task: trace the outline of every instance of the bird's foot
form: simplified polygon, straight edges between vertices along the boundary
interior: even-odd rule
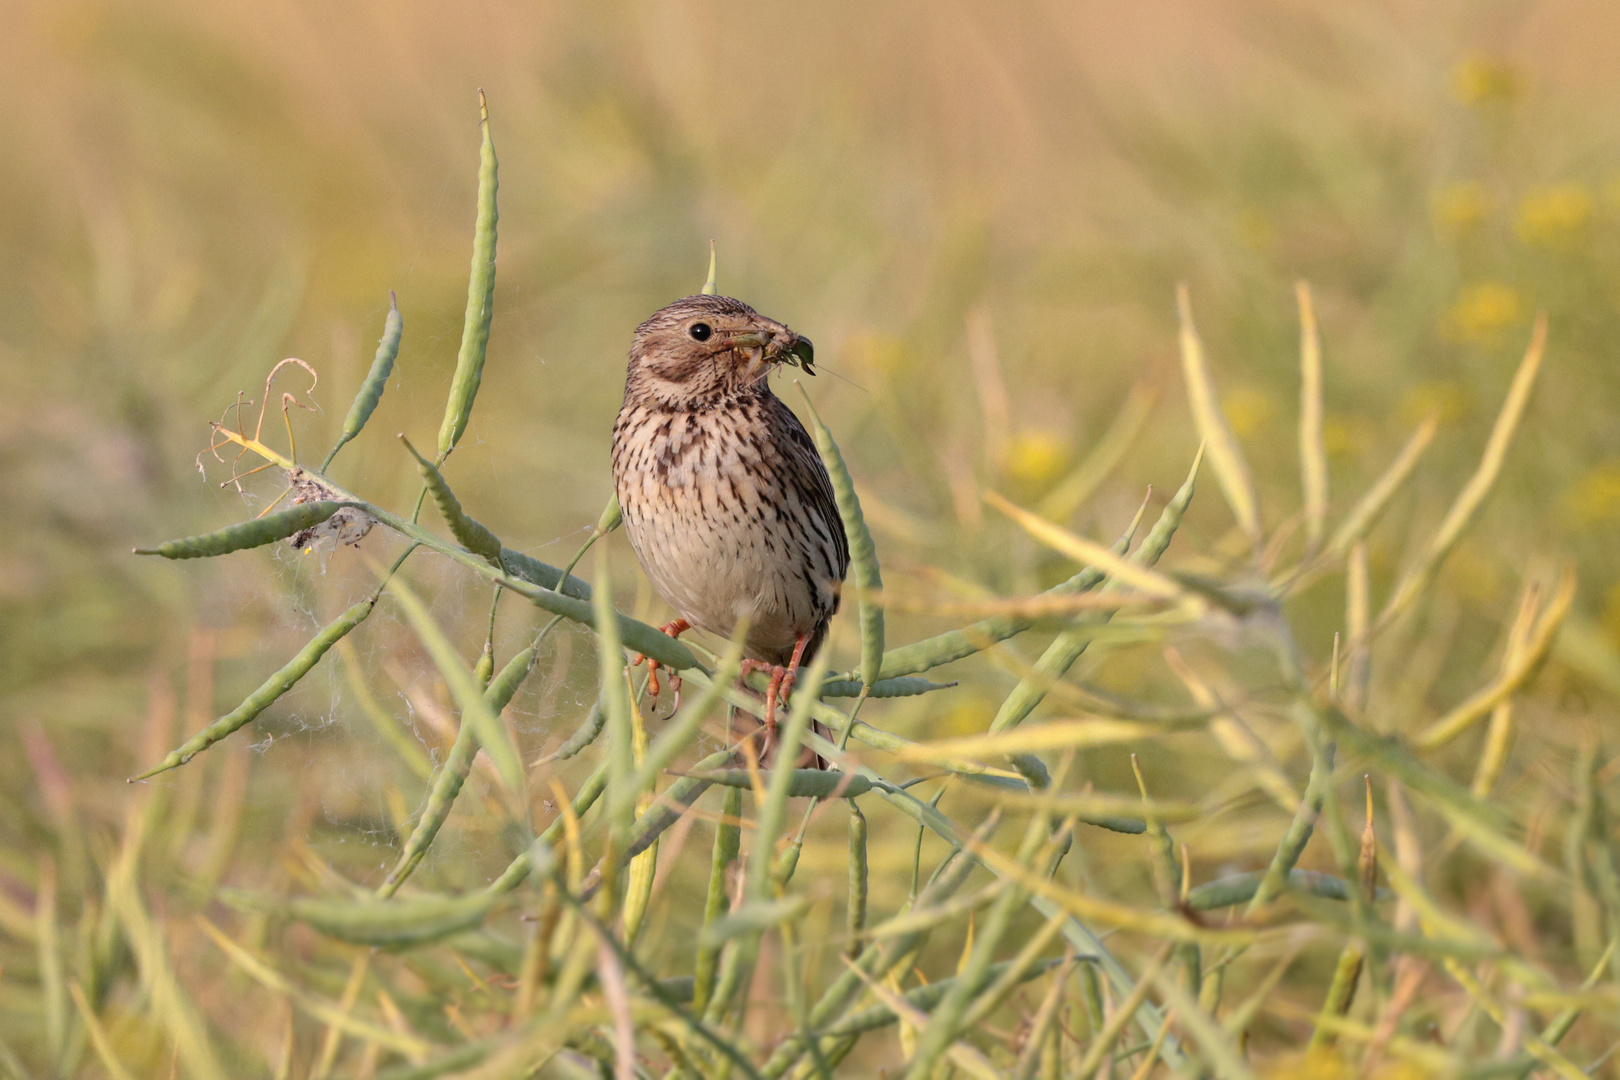
[[[774,747],[777,726],[776,711],[779,705],[785,705],[796,681],[798,671],[808,640],[804,635],[797,639],[789,664],[783,665],[748,659],[743,660],[739,676],[744,680],[754,671],[769,672],[763,721],[766,731],[766,745]]]
[[[645,662],[648,668],[648,677],[647,690],[655,703],[662,689],[659,679],[658,672],[660,665],[658,661],[638,653],[632,661],[632,666],[637,666]],[[691,628],[691,624],[685,619],[676,619],[659,627],[660,632],[678,640],[680,634]],[[678,708],[681,683],[680,676],[671,671],[669,684],[674,696],[673,708]]]

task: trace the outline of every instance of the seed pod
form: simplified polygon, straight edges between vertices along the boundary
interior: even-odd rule
[[[481,925],[499,896],[480,891],[463,896],[427,896],[388,900],[358,900],[298,899],[287,904],[287,914],[327,935],[350,943],[387,948],[403,948],[434,942]]]
[[[695,667],[696,659],[687,646],[654,627],[617,613],[615,618],[619,640],[624,647],[655,660],[677,672]],[[597,615],[591,603],[546,587],[536,588],[522,581],[502,580],[502,585],[547,611],[593,628],[597,628]],[[503,559],[509,558],[513,553],[507,550],[502,552]]]
[[[1002,615],[984,619],[970,625],[896,648],[885,655],[881,671],[881,682],[923,671],[972,655],[1033,627],[1036,619]],[[1075,595],[1095,589],[1107,579],[1106,571],[1087,565],[1070,578],[1040,595],[1047,596]],[[1135,522],[1112,548],[1118,553],[1123,553],[1135,531]]]
[[[526,775],[516,747],[507,730],[499,721],[497,712],[489,707],[484,690],[474,678],[473,674],[415,592],[399,578],[389,579],[387,585],[440,672],[461,712],[463,726],[469,726],[494,765],[501,782],[508,792],[519,795],[524,791]]]
[[[231,734],[254,719],[307,674],[328,650],[369,615],[376,603],[375,595],[352,606],[320,632],[287,664],[268,679],[234,710],[216,720],[172,752],[158,765],[132,778],[142,780],[186,763],[196,754]]]
[[[474,243],[462,340],[455,371],[438,440],[440,461],[454,448],[465,431],[476,394],[480,385],[492,316],[496,263],[498,163],[491,138],[486,98],[480,89],[481,133],[480,164]]]
[[[408,839],[396,865],[378,891],[378,896],[385,899],[393,895],[419,864],[445,822],[468,775],[479,745],[471,722],[464,716],[455,741],[443,767],[434,779],[416,826]],[[498,715],[510,701],[532,668],[537,649],[532,645],[513,657],[484,692],[484,699],[491,712]]]
[[[656,803],[642,816],[636,820],[630,834],[629,842],[620,859],[628,860],[646,849],[686,811],[708,788],[714,782],[707,778],[708,772],[729,758],[732,753],[728,750],[721,750],[699,761],[693,774],[679,778],[661,793]]]
[[[520,552],[502,548],[499,561],[508,574],[546,589],[557,591],[571,598],[589,601],[592,594],[589,584],[571,574],[564,580],[562,570]]]
[[[344,423],[341,435],[324,460],[319,471],[324,473],[341,448],[361,431],[378,405],[394,366],[401,340],[403,325],[395,297],[390,293],[390,310],[386,317],[383,335],[379,342],[373,363],[352,404]]]
[[[848,839],[849,843],[848,864],[849,882],[846,926],[847,940],[845,948],[846,955],[853,959],[858,956],[863,945],[861,936],[866,924],[866,911],[868,895],[867,822],[857,803],[850,799],[849,805]]]
[[[470,551],[483,557],[498,567],[502,565],[502,546],[500,540],[486,527],[466,514],[438,468],[422,456],[402,434],[401,441],[418,462],[419,471],[440,512],[458,543]]]
[[[903,677],[878,680],[866,688],[866,696],[873,698],[893,698],[919,695],[956,686],[956,682],[940,683],[921,678]],[[840,679],[824,682],[820,692],[820,697],[855,697],[860,695],[864,685],[857,679]]]
[[[1185,905],[1194,910],[1211,910],[1246,903],[1253,898],[1265,874],[1258,871],[1232,875],[1211,881],[1190,890]],[[1294,869],[1288,875],[1288,888],[1326,899],[1346,901],[1350,899],[1350,887],[1338,878],[1319,872]]]
[[[863,683],[870,685],[878,681],[883,659],[884,637],[884,614],[882,606],[873,599],[882,589],[880,570],[873,541],[864,519],[853,481],[839,449],[801,385],[800,389],[810,413],[812,434],[818,451],[827,467],[848,541],[860,612],[861,641],[862,645],[860,675]]]
[[[347,504],[327,499],[295,505],[287,509],[211,533],[172,540],[150,549],[135,549],[134,554],[157,555],[170,559],[184,559],[216,556],[273,543],[324,522]]]
[[[655,837],[652,843],[630,860],[621,916],[624,939],[627,945],[634,943],[641,928],[651,897],[656,876],[659,842]],[[630,712],[633,730],[633,762],[639,771],[647,753],[647,734],[641,713],[632,700]],[[653,786],[643,789],[632,778],[630,789],[636,792],[636,812],[643,816],[649,812],[655,797]]]
[[[784,923],[799,918],[810,906],[813,898],[804,894],[786,896],[775,900],[745,902],[736,908],[731,913],[703,930],[703,935],[708,943],[717,943],[752,934],[756,935]]]
[[[622,523],[622,510],[615,493],[604,508],[595,527],[595,532],[599,535],[605,535],[619,528]]]
[[[851,798],[867,793],[872,787],[872,780],[863,774],[817,769],[795,769],[788,786],[788,797]],[[688,773],[690,778],[730,787],[751,790],[753,786],[751,773],[743,768]]]
[[[1105,612],[1099,612],[1081,625],[1061,631],[1048,646],[1031,671],[1004,700],[990,726],[993,733],[1018,725],[1044,700],[1048,689],[1064,676],[1093,640],[1095,626],[1111,617]],[[1200,448],[1183,484],[1167,505],[1139,548],[1130,557],[1132,563],[1152,568],[1163,554],[1178,529],[1195,491],[1195,483],[1205,452]]]
[[[603,710],[600,698],[592,705],[580,727],[555,751],[548,755],[547,760],[564,760],[574,756],[593,743],[605,726],[606,714]]]
[[[710,246],[710,253],[708,275],[701,291],[702,295],[716,295],[718,291],[717,286],[715,242],[711,239]]]
[[[740,851],[740,820],[742,793],[740,789],[727,787],[724,792],[722,808],[714,839],[710,875],[703,922],[694,969],[694,1004],[699,1014],[705,1010],[714,987],[720,944],[706,934],[727,911],[729,900],[726,886],[727,870]]]

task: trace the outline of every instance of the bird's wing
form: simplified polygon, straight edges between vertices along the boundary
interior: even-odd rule
[[[785,404],[771,395],[772,408],[779,413],[780,427],[787,437],[782,442],[783,452],[793,466],[791,473],[797,493],[805,505],[821,516],[831,535],[836,576],[840,582],[846,577],[850,559],[848,541],[837,505],[829,475],[811,437],[799,419]]]

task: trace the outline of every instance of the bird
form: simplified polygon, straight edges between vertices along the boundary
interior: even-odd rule
[[[829,475],[811,437],[795,414],[772,392],[768,378],[779,366],[792,365],[814,375],[811,341],[739,300],[721,295],[693,295],[678,300],[653,313],[636,330],[629,354],[624,396],[613,430],[611,470],[629,544],[653,588],[680,617],[659,628],[673,637],[694,628],[729,639],[744,618],[743,671],[768,670],[762,761],[775,741],[775,708],[790,695],[800,666],[809,662],[826,640],[850,563],[848,542]],[[648,688],[658,694],[655,664]]]

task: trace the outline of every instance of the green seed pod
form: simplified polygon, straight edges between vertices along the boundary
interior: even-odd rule
[[[715,242],[711,239],[709,265],[707,278],[701,290],[701,295],[716,295],[718,291],[717,286]]]
[[[606,716],[600,698],[592,705],[580,726],[568,740],[548,757],[552,760],[564,760],[574,756],[593,743],[605,726]]]
[[[714,987],[720,946],[708,933],[728,910],[727,871],[740,852],[740,822],[742,795],[740,788],[724,788],[722,808],[714,839],[710,875],[703,922],[694,969],[694,1006],[700,1014],[706,1009]]]
[[[614,614],[621,646],[655,660],[675,671],[684,671],[696,666],[696,659],[686,645],[653,627],[621,614]],[[551,613],[594,628],[597,624],[597,616],[592,603],[543,587],[537,588],[520,581],[506,579],[499,583]],[[511,551],[502,551],[503,559],[511,555]]]
[[[416,826],[409,837],[398,861],[378,891],[378,896],[385,899],[392,896],[420,863],[448,817],[469,773],[479,745],[472,724],[464,717],[445,764],[436,775]],[[498,714],[510,701],[532,668],[536,653],[535,646],[530,646],[512,658],[484,692],[484,699],[492,713]]]
[[[1021,723],[1044,699],[1048,689],[1064,676],[1093,640],[1096,626],[1111,618],[1106,612],[1099,612],[1075,627],[1061,631],[1037,661],[1031,673],[1024,678],[1005,699],[988,730],[998,732]],[[1137,551],[1130,556],[1132,562],[1149,567],[1155,565],[1169,545],[1192,499],[1203,453],[1200,449],[1182,486],[1167,505]]]
[[[810,413],[812,434],[819,453],[827,467],[848,541],[860,612],[862,655],[860,674],[863,683],[870,685],[878,681],[883,663],[884,637],[884,612],[875,598],[882,590],[881,575],[872,537],[866,525],[850,473],[838,447],[801,385],[800,389]]]
[[[498,538],[486,527],[465,513],[439,470],[419,453],[402,434],[401,441],[418,462],[419,471],[440,512],[459,544],[497,566],[502,566],[502,545]]]
[[[864,774],[814,769],[795,769],[788,786],[788,797],[805,797],[828,798],[834,797],[853,798],[871,791],[873,781]],[[724,786],[752,790],[752,773],[743,769],[727,769],[707,772],[692,772],[689,777]]]
[[[388,581],[387,588],[394,596],[443,678],[461,712],[463,726],[469,726],[494,765],[504,787],[515,796],[524,790],[526,774],[517,749],[508,732],[486,701],[484,688],[475,680],[471,671],[416,593],[396,576]]]
[[[136,548],[134,554],[157,555],[170,559],[184,559],[216,556],[273,543],[322,523],[347,504],[339,501],[321,500],[293,505],[287,509],[211,533],[167,541],[155,548],[147,549]]]
[[[811,904],[813,898],[804,894],[786,896],[775,900],[745,902],[730,913],[703,931],[710,943],[721,942],[751,934],[755,935],[801,916]]]
[[[377,600],[372,597],[355,604],[322,630],[286,665],[268,679],[234,710],[216,720],[172,752],[158,765],[132,778],[142,780],[186,763],[196,754],[231,734],[254,719],[309,672],[328,650],[369,615]]]
[[[385,948],[404,948],[434,942],[481,925],[498,897],[483,891],[461,896],[428,896],[389,900],[358,900],[299,899],[288,903],[287,912],[292,918],[305,923],[324,934],[350,943]]]
[[[851,799],[848,803],[850,814],[848,825],[848,865],[849,881],[846,926],[847,940],[845,948],[846,955],[853,959],[858,956],[863,946],[861,935],[865,928],[868,891],[867,822],[857,803]]]
[[[873,698],[893,698],[919,695],[956,686],[957,682],[939,683],[921,678],[903,677],[882,679],[866,687],[859,680],[853,679],[830,680],[823,683],[820,693],[821,698],[836,697],[857,697],[866,689],[866,696]]]
[[[490,683],[485,693],[485,699],[492,711],[498,714],[507,706],[532,670],[537,653],[537,646],[531,645],[514,656]]]
[[[562,570],[520,552],[502,548],[500,554],[500,563],[508,574],[546,589],[557,591],[571,598],[589,601],[592,595],[590,585],[581,579],[570,575],[564,580]]]
[[[622,523],[622,511],[615,493],[610,499],[602,512],[594,529],[598,535],[605,535],[617,529]]]
[[[630,840],[621,857],[625,861],[644,850],[677,820],[713,783],[707,776],[709,771],[726,761],[732,755],[730,750],[720,750],[698,762],[693,775],[683,776],[670,785],[647,812],[635,821],[630,833]]]
[[[1189,890],[1186,906],[1194,910],[1211,910],[1246,903],[1253,898],[1265,874],[1262,870],[1232,875],[1211,881]],[[1320,872],[1293,869],[1288,875],[1288,888],[1321,898],[1348,901],[1350,897],[1349,887],[1342,880]]]
[[[352,404],[344,423],[341,435],[324,460],[319,471],[324,473],[341,448],[358,435],[378,405],[394,366],[401,340],[403,325],[395,297],[391,292],[389,310],[373,363]]]
[[[439,460],[443,460],[456,445],[464,433],[481,380],[492,316],[496,265],[498,163],[491,138],[486,98],[480,89],[481,133],[480,163],[474,243],[462,340],[455,371],[438,440]]]

